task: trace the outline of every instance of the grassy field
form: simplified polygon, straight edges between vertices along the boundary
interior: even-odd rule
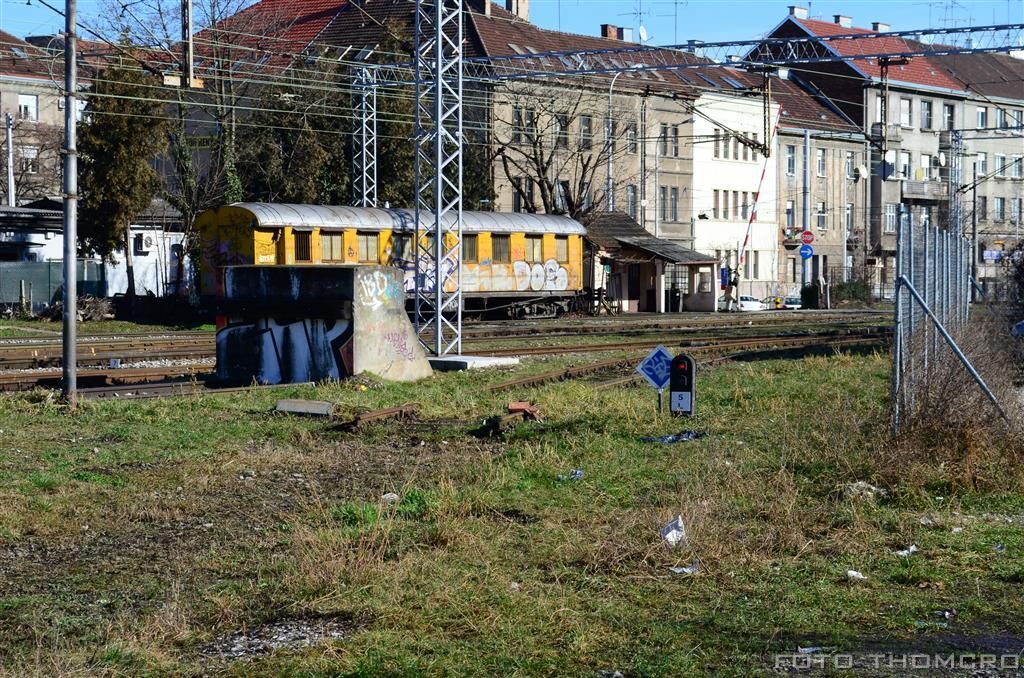
[[[1016,461],[954,438],[922,451],[893,447],[886,439],[887,356],[836,357],[726,365],[701,375],[695,420],[657,416],[649,388],[598,389],[580,380],[526,391],[484,394],[479,386],[572,363],[569,359],[532,360],[513,372],[438,375],[420,385],[343,384],[169,400],[86,403],[72,416],[43,393],[0,397],[0,671],[6,675],[393,675],[398,674],[553,675],[747,675],[771,672],[774,654],[820,645],[852,652],[1024,646],[1023,496]],[[331,400],[345,413],[411,402],[420,403],[420,421],[385,424],[354,435],[327,420],[273,414],[274,400],[289,396]],[[534,400],[545,420],[521,425],[502,438],[477,439],[467,431],[514,399]],[[260,639],[298,629],[326,632],[327,640],[258,652]],[[689,543],[670,550],[658,535],[660,527],[679,514],[686,524]],[[640,441],[641,436],[677,432],[686,427],[707,432],[701,440],[669,445]],[[887,490],[885,496],[853,498],[843,488],[860,480]],[[696,562],[700,570],[691,576],[670,570]],[[907,558],[894,553],[913,544],[920,549]],[[846,570],[863,572],[864,581],[849,581]],[[387,491],[400,495],[396,504],[381,502]]]
[[[113,320],[104,320],[100,321],[81,321],[75,325],[80,336],[134,334],[143,333],[153,333],[179,331],[213,331],[214,326],[210,324],[172,325],[164,324],[152,324]],[[7,319],[0,321],[0,338],[36,338],[61,337],[62,325],[59,321]]]

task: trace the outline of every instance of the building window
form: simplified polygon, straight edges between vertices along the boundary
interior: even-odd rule
[[[534,185],[532,180],[525,176],[522,176],[513,178],[512,211],[517,213],[527,211],[529,205],[533,205],[534,191]]]
[[[816,202],[816,225],[819,230],[826,230],[826,210],[824,202]]]
[[[748,192],[744,191],[742,194],[740,216],[744,219],[748,219]]]
[[[943,104],[943,124],[945,130],[953,130],[955,126],[955,108],[953,104]]]
[[[721,140],[720,135],[720,130],[717,128],[715,128],[713,134],[713,158],[720,158],[720,144]]]
[[[16,148],[18,159],[18,167],[20,172],[24,174],[37,174],[39,170],[39,148],[35,146],[20,146]]]
[[[740,145],[738,136],[733,136],[733,159],[740,160]]]
[[[34,122],[38,120],[38,95],[18,94],[18,119]]]
[[[729,203],[729,191],[725,190],[722,190],[722,218],[727,220],[730,218]]]
[[[790,176],[794,176],[796,172],[796,149],[795,145],[786,145],[786,174]]]
[[[662,157],[667,157],[668,153],[669,126],[666,124],[660,124],[659,141],[659,152]]]
[[[795,227],[795,205],[793,200],[787,200],[786,203],[785,214],[787,231],[788,230],[792,231]]]
[[[976,129],[983,129],[988,127],[988,107],[979,106],[976,110]]]
[[[911,153],[907,151],[900,151],[900,178],[906,179],[910,178],[911,168]]]
[[[896,203],[886,203],[885,208],[884,233],[895,233],[897,229],[898,209],[899,205]]]
[[[1020,220],[1021,210],[1021,204],[1022,200],[1020,198],[1011,199],[1011,221],[1015,224],[1019,224]]]
[[[1003,129],[1007,129],[1009,126],[1006,109],[1002,108],[996,108],[996,127]]]
[[[591,116],[587,115],[580,116],[580,150],[591,150],[593,143],[593,120]]]
[[[1006,177],[1006,156],[1002,154],[995,154],[994,158],[995,162],[995,177]]]
[[[749,160],[749,147],[745,142],[742,146],[742,158],[745,162]],[[744,138],[745,140],[749,139],[748,135],[744,134]]]
[[[923,180],[928,181],[932,179],[932,156],[929,154],[922,154],[920,160],[920,164]]]
[[[759,136],[756,132],[752,134],[752,139],[756,147],[751,149],[751,159],[757,162],[759,154],[756,145],[760,143],[759,140]]]
[[[637,153],[638,148],[637,139],[637,128],[635,122],[630,122],[626,128],[626,148],[627,152],[633,154]]]
[[[1011,170],[1011,176],[1016,179],[1022,178],[1022,155],[1012,155]]]
[[[845,171],[847,179],[855,179],[855,153],[852,151],[847,151],[845,158]]]
[[[854,205],[850,203],[846,203],[844,215],[846,232],[848,236],[853,233],[854,225]]]
[[[978,152],[976,158],[976,166],[977,172],[979,176],[983,176],[988,173],[987,162],[987,153],[983,152]]]
[[[931,130],[933,125],[933,102],[929,100],[922,100],[920,110],[920,123],[921,129],[927,130]]]
[[[311,251],[311,233],[307,231],[294,231],[295,262],[312,262]]]
[[[555,148],[564,149],[568,148],[569,132],[569,114],[561,113],[554,116],[555,130]]]
[[[491,255],[492,263],[511,263],[510,235],[505,235],[491,234]]]
[[[732,191],[732,204],[733,206],[732,211],[733,215],[733,219],[738,219],[740,212],[740,202],[739,191]]]
[[[568,236],[560,235],[555,237],[556,253],[556,260],[562,263],[566,263],[569,261],[568,248]]]
[[[913,123],[912,108],[912,100],[908,98],[900,98],[900,123],[902,127],[912,127]]]
[[[728,135],[723,130],[722,139],[722,153],[721,157],[724,159],[729,159],[730,155],[730,139]]]
[[[532,143],[535,136],[535,110],[518,106],[513,106],[512,144]]]
[[[634,185],[630,185],[626,187],[626,211],[630,218],[636,220],[637,216],[637,187]]]
[[[797,282],[797,265],[795,257],[789,256],[791,257],[787,257],[787,268],[788,282],[793,283]]]
[[[461,241],[462,256],[461,259],[464,262],[474,263],[478,261],[478,234],[467,234],[463,233]]]
[[[714,219],[720,219],[719,189],[713,189],[713,209],[712,214]]]
[[[658,208],[661,221],[667,221],[668,209],[667,201],[668,202],[668,186],[659,186],[659,203]]]
[[[339,232],[321,231],[321,261],[339,262],[344,260],[343,233]]]
[[[679,221],[678,212],[679,189],[676,187],[671,187],[669,201],[670,221],[675,222]]]
[[[378,234],[369,232],[358,232],[357,235],[359,261],[363,263],[375,263],[379,261],[378,238]]]
[[[977,207],[976,207],[978,218],[979,220],[983,221],[987,220],[987,196],[978,196],[977,201]]]
[[[826,153],[825,149],[816,149],[816,156],[817,176],[821,177],[825,177],[827,168],[826,163]]]
[[[543,263],[543,239],[541,235],[527,235],[525,238],[525,249],[524,260],[528,263]]]
[[[679,126],[674,124],[671,128],[672,157],[679,157],[680,153],[680,149]]]
[[[1006,216],[1005,209],[1005,198],[1001,197],[994,197],[994,219],[997,221],[1004,221]]]
[[[556,185],[555,205],[558,210],[565,212],[568,210],[568,197],[570,194],[570,182],[567,180],[559,180]]]

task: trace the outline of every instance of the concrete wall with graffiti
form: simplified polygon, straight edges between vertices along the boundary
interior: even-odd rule
[[[224,302],[229,314],[219,320],[216,341],[218,378],[225,382],[273,384],[343,379],[366,371],[391,381],[411,381],[431,375],[431,368],[405,311],[405,297],[401,270],[383,266],[293,267],[272,267],[247,266],[229,269]],[[266,294],[266,314],[260,311],[260,290]],[[281,310],[290,306],[294,309],[286,318]],[[233,306],[245,310],[232,311]]]

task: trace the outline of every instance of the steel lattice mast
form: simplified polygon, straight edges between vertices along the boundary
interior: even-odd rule
[[[370,67],[359,68],[356,78],[356,93],[358,97],[358,107],[359,115],[356,119],[356,132],[354,141],[356,145],[353,150],[353,204],[362,207],[377,207],[377,113],[376,109],[377,91],[375,84],[376,71]]]
[[[462,315],[461,273],[463,80],[462,39],[462,0],[417,0],[415,22],[415,141],[417,148],[415,164],[415,304],[416,328],[421,340],[435,355],[460,354]]]

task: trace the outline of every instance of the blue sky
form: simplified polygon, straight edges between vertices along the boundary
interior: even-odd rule
[[[596,35],[602,22],[638,29],[641,21],[647,30],[652,44],[670,44],[692,38],[708,41],[753,39],[759,37],[785,17],[788,3],[759,0],[733,0],[729,2],[714,0],[529,0],[531,20],[542,27],[577,33]],[[815,1],[810,6],[812,16],[830,20],[833,14],[853,15],[854,25],[868,27],[873,20],[891,23],[893,30],[922,28],[927,26],[976,25],[1024,21],[1024,0],[951,0],[932,2],[909,0],[847,0],[843,2]],[[63,18],[35,0],[0,0],[0,28],[21,37],[56,32],[62,28]],[[103,0],[79,0],[79,15],[83,22],[94,23],[103,6]],[[53,6],[63,10],[64,0],[52,0]]]

